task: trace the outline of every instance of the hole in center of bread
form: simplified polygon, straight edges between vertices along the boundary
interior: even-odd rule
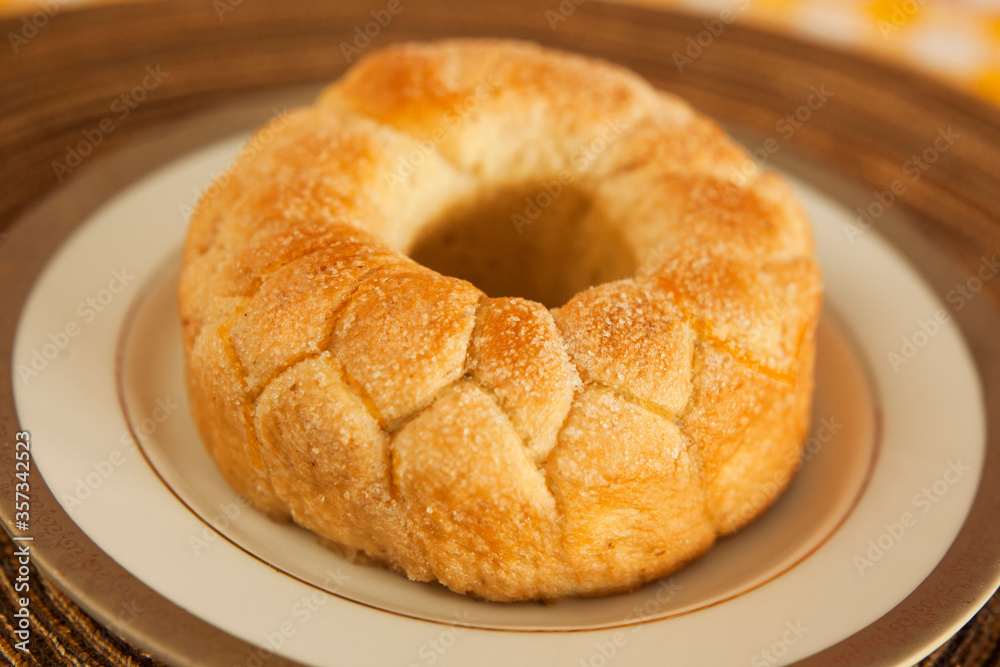
[[[561,306],[576,294],[591,286],[632,276],[638,267],[635,255],[614,224],[602,216],[585,193],[571,185],[564,185],[554,179],[544,184],[524,184],[502,188],[456,204],[425,226],[407,253],[412,259],[441,273],[467,280],[491,297],[520,297],[537,301],[550,308]]]

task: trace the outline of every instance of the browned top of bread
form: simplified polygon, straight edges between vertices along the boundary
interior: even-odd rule
[[[207,447],[232,484],[267,512],[291,517],[350,553],[490,599],[548,598],[624,590],[669,572],[704,552],[718,536],[746,524],[776,497],[795,469],[808,422],[816,321],[822,292],[807,221],[784,180],[769,172],[743,173],[750,157],[715,125],[677,98],[608,63],[512,41],[456,40],[395,46],[362,60],[307,108],[291,113],[279,131],[264,128],[192,216],[179,292],[192,408]],[[473,279],[444,276],[429,264]]]

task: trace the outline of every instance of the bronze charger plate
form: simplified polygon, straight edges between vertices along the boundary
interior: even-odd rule
[[[44,262],[83,219],[112,194],[163,163],[225,133],[253,127],[267,117],[267,101],[276,88],[297,89],[333,79],[347,66],[347,50],[381,4],[218,0],[214,3],[165,2],[64,11],[35,20],[37,31],[31,32],[20,19],[4,20],[2,33],[31,35],[0,55],[0,139],[4,188],[0,193],[0,275],[0,349],[5,379],[0,387],[1,469],[14,471],[14,434],[20,430],[12,397],[11,347],[20,307]],[[941,128],[953,126],[964,137],[899,198],[916,222],[908,225],[876,224],[874,229],[903,251],[941,297],[1000,248],[1000,112],[922,76],[730,23],[698,48],[690,46],[708,29],[702,18],[601,3],[490,2],[476,5],[449,1],[412,4],[368,40],[372,48],[407,39],[429,39],[452,35],[517,37],[591,54],[624,64],[751,137],[768,136],[820,81],[836,94],[785,142],[775,164],[793,152],[827,168],[852,187],[871,193],[889,191],[912,156],[920,154]],[[124,664],[147,661],[144,651],[172,662],[227,664],[245,659],[247,647],[158,596],[100,551],[63,512],[38,475],[32,475],[32,507],[36,544],[32,608],[37,615],[32,655],[17,653],[13,624],[2,624],[3,653],[16,663]],[[954,314],[971,348],[982,382],[988,416],[987,459],[976,502],[956,541],[933,574],[894,610],[864,630],[805,661],[810,664],[896,664],[983,606],[975,618],[926,664],[996,664],[998,657],[1000,599],[989,597],[1000,579],[1000,423],[1000,284],[986,281],[967,307]],[[12,619],[17,566],[6,536],[4,619]],[[1,515],[9,531],[14,524],[14,478],[0,478]],[[117,149],[143,145],[123,160]],[[90,621],[60,589],[101,623]]]

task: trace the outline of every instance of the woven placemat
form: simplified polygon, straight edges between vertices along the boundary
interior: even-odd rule
[[[0,652],[9,663],[18,667],[46,667],[53,665],[155,667],[164,663],[133,647],[108,629],[96,622],[33,568],[30,575],[30,608],[34,616],[30,653],[23,653],[14,648],[18,641],[11,620],[16,610],[14,586],[17,578],[17,565],[13,558],[14,545],[6,533],[0,530],[0,544],[4,550],[0,565],[0,587],[3,593],[0,597]],[[1000,592],[948,642],[919,663],[920,667],[953,667],[994,666],[1000,664]]]
[[[0,616],[2,623],[0,634],[0,652],[11,665],[28,667],[58,665],[103,665],[147,667],[163,664],[138,650],[94,620],[69,599],[33,567],[28,577],[28,595],[31,618],[31,633],[27,652],[15,648],[23,640],[14,634],[16,619],[14,615],[20,607],[16,600],[24,594],[14,590],[20,576],[18,564],[14,557],[14,544],[4,530],[0,532],[3,557],[0,563]]]
[[[708,113],[765,136],[788,109],[801,103],[802,82],[823,80],[838,91],[836,100],[787,144],[877,188],[892,181],[901,165],[941,123],[954,119],[970,137],[909,192],[905,203],[920,214],[923,233],[961,257],[977,257],[983,248],[1000,249],[1000,114],[993,108],[919,76],[735,25],[681,71],[670,58],[705,29],[700,18],[597,3],[565,3],[513,0],[467,5],[457,0],[415,3],[370,41],[373,49],[399,39],[430,38],[450,34],[515,36],[613,58],[688,98]],[[154,72],[165,72],[163,85],[152,86],[80,161],[96,160],[165,125],[252,93],[294,84],[310,84],[335,78],[347,65],[341,43],[349,42],[378,3],[344,2],[221,0],[211,3],[187,0],[45,12],[31,31],[21,19],[0,20],[0,34],[22,36],[0,52],[0,238],[20,215],[60,184],[71,147],[96,130],[121,98]],[[31,654],[15,650],[17,564],[9,537],[2,534],[0,651],[12,665],[160,665],[88,616],[44,576],[31,570],[30,607],[33,614]],[[994,596],[972,621],[920,665],[1000,665],[1000,597]],[[991,442],[995,446],[1000,399],[995,341],[976,339],[972,347],[984,376]],[[9,450],[17,424],[8,385],[0,389],[0,437],[4,438],[3,475],[8,475]],[[971,542],[997,559],[996,530],[979,535],[964,531],[955,544],[965,549]],[[9,372],[11,316],[5,313],[2,352]],[[1000,305],[1000,285],[987,285],[981,297]],[[952,584],[963,598],[975,595],[976,581]],[[0,478],[0,503],[13,504],[9,480]],[[554,31],[546,12],[566,12]],[[881,628],[869,642],[878,661]],[[997,482],[996,465],[988,466],[987,486]],[[952,572],[965,573],[964,562],[951,562]],[[825,664],[852,664],[832,655]],[[5,276],[18,268],[0,267]]]

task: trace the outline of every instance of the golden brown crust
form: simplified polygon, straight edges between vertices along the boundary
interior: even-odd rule
[[[489,299],[482,310],[482,323],[472,347],[475,356],[468,361],[472,379],[493,390],[500,404],[537,465],[544,460],[555,445],[558,433],[569,411],[574,395],[580,384],[578,372],[571,362],[552,316],[541,304],[517,298]]]
[[[564,518],[565,569],[576,594],[591,594],[627,590],[640,581],[663,576],[706,551],[715,539],[715,530],[707,512],[702,470],[684,435],[674,422],[617,396],[613,389],[590,387],[577,399],[560,437],[560,443],[545,466],[554,487],[559,489]]]
[[[822,289],[807,221],[785,182],[769,172],[746,175],[749,156],[715,124],[619,67],[518,42],[458,40],[395,46],[363,60],[265,141],[255,141],[201,201],[191,221],[179,290],[189,390],[196,423],[218,467],[234,487],[274,517],[288,516],[350,554],[462,592],[494,600],[547,599],[627,590],[677,569],[765,510],[792,477],[808,426],[814,343]],[[505,294],[486,294],[464,280],[441,275],[406,256],[430,228],[446,239],[448,215],[474,216],[478,202],[523,204],[527,186],[547,191],[552,207],[527,223],[545,252],[533,256],[537,293],[576,294],[551,306]],[[566,238],[551,222],[559,215],[577,216],[577,234],[595,237],[563,273],[546,264]],[[524,248],[521,222],[515,232],[489,229],[477,237]]]

